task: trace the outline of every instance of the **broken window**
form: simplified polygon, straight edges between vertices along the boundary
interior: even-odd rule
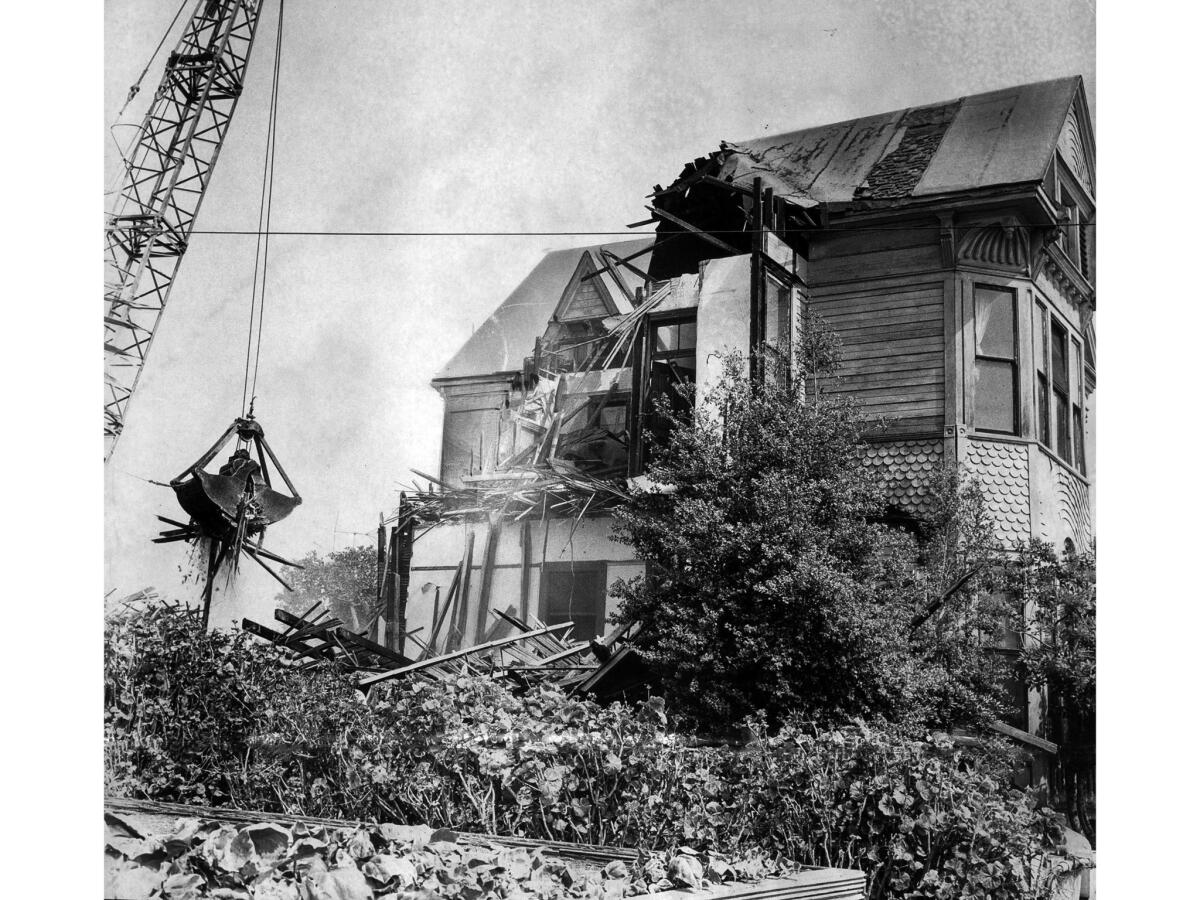
[[[588,562],[543,563],[541,575],[540,617],[548,626],[572,622],[571,639],[575,641],[586,640],[602,636],[604,631],[607,570],[606,563]]]
[[[974,290],[976,346],[975,369],[975,427],[980,430],[1014,434],[1017,430],[1017,382],[1016,297],[1012,290],[977,285]]]
[[[790,369],[791,351],[793,336],[793,289],[778,279],[768,274],[766,281],[766,304],[763,345],[766,377],[779,380],[786,380]]]
[[[610,392],[603,395],[590,397],[585,402],[585,408],[575,412],[572,424],[579,423],[578,427],[568,431],[561,440],[557,456],[595,474],[609,474],[626,470],[628,457],[628,417],[629,397],[627,393]]]
[[[693,312],[650,323],[649,348],[645,394],[645,433],[653,436],[654,446],[661,447],[668,443],[671,424],[668,416],[659,411],[661,406],[677,417],[688,418],[693,400],[691,389],[696,380],[696,318]]]

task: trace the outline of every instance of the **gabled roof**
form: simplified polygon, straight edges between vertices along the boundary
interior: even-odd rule
[[[547,254],[474,333],[433,379],[438,380],[519,372],[525,358],[532,354],[535,339],[542,336],[575,277],[583,256],[589,253],[595,270],[607,264],[600,254],[606,250],[620,257],[628,256],[651,245],[654,239],[648,238],[553,251]],[[614,278],[619,277],[631,294],[643,282],[625,267],[618,267],[619,275],[615,276],[610,272],[598,277],[610,297],[621,309],[625,308],[625,294]]]
[[[1077,96],[1082,104],[1082,78],[1073,76],[964,97],[956,100],[890,112],[748,141],[722,144],[722,150],[732,153],[721,174],[747,186],[757,175],[779,195],[805,206],[867,200],[898,200],[1041,181]]]

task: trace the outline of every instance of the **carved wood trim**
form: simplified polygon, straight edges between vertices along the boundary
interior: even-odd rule
[[[957,256],[959,261],[1015,270],[1023,274],[1027,272],[1030,258],[1027,230],[1019,225],[1015,219],[1007,218],[1000,221],[978,225],[965,230],[959,243]]]

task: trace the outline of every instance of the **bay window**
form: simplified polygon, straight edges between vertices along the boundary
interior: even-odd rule
[[[975,427],[979,430],[1013,434],[1018,432],[1017,397],[1018,374],[1017,365],[1016,297],[1013,290],[977,285],[974,289],[975,315]]]

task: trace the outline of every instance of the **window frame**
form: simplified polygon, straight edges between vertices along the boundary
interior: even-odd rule
[[[608,563],[603,561],[542,562],[539,574],[538,605],[539,618],[546,624],[557,624],[550,621],[549,600],[549,579],[547,573],[569,573],[573,576],[578,573],[589,572],[598,572],[600,591],[595,619],[598,623],[597,639],[604,636],[607,622],[608,576]],[[572,639],[576,641],[588,639],[580,636],[577,629],[572,629]]]
[[[974,339],[974,353],[972,373],[973,385],[972,397],[974,413],[974,430],[985,433],[1013,436],[1019,436],[1022,432],[1020,396],[1020,309],[1016,287],[974,280],[971,284],[971,309]],[[979,361],[1008,364],[1011,369],[1012,391],[1012,428],[1002,429],[981,426],[979,422]],[[1006,357],[984,352],[981,347],[982,337],[979,327],[979,293],[980,289],[1006,295],[1009,299],[1012,327],[1011,356]]]
[[[655,417],[652,387],[653,365],[655,361],[690,358],[693,364],[694,377],[693,384],[697,383],[699,376],[698,331],[696,331],[696,342],[692,347],[681,350],[677,347],[672,350],[656,350],[655,345],[655,336],[657,329],[666,326],[690,324],[697,326],[698,312],[695,307],[649,315],[642,326],[644,330],[639,341],[640,350],[635,375],[638,380],[634,387],[634,403],[636,407],[636,416],[631,416],[630,423],[632,474],[640,474],[647,459],[645,443],[646,435],[652,431],[651,426]],[[632,451],[635,442],[636,452]]]
[[[1052,317],[1050,328],[1051,349],[1050,366],[1050,382],[1052,417],[1051,437],[1053,441],[1052,445],[1055,455],[1069,465],[1074,467],[1071,413],[1071,373],[1070,364],[1071,336],[1066,324]],[[1061,344],[1062,380],[1060,385],[1059,368],[1055,363],[1055,351],[1059,335],[1061,335]],[[1065,414],[1065,421],[1060,420],[1060,408]]]
[[[1035,388],[1038,425],[1035,436],[1039,446],[1057,461],[1071,469],[1083,478],[1087,479],[1086,438],[1084,423],[1086,412],[1084,391],[1086,372],[1083,351],[1085,346],[1084,339],[1040,296],[1035,302],[1038,315],[1044,315],[1045,331],[1041,352],[1040,368],[1035,359]],[[1053,342],[1055,330],[1062,332],[1063,339],[1065,387],[1056,386],[1053,362]],[[1068,454],[1059,453],[1059,431],[1060,427],[1058,397],[1064,402],[1066,411],[1065,436]],[[1042,378],[1047,384],[1044,408],[1041,390]],[[1044,419],[1049,431],[1048,436],[1042,433],[1041,425]],[[1075,356],[1077,348],[1079,353],[1078,363]]]
[[[1056,154],[1054,197],[1056,203],[1067,212],[1067,221],[1063,222],[1057,242],[1058,246],[1088,283],[1094,282],[1090,255],[1093,245],[1091,230],[1094,226],[1095,205],[1089,194],[1060,155]]]
[[[1052,428],[1049,377],[1050,359],[1050,348],[1049,341],[1051,314],[1044,301],[1038,300],[1034,304],[1037,317],[1036,325],[1038,342],[1035,351],[1035,408],[1036,412],[1035,437],[1042,445],[1049,446],[1051,438]]]

